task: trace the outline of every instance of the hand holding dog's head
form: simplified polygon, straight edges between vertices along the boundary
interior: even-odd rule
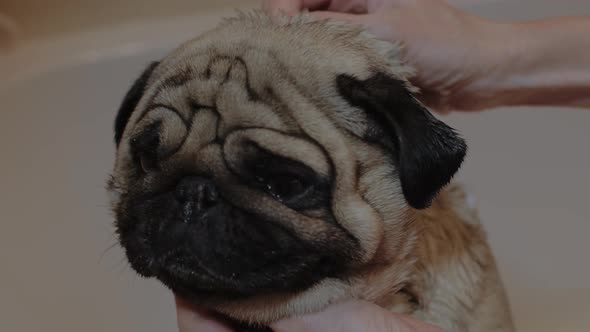
[[[309,22],[305,18],[273,19],[259,15],[235,18],[187,43],[160,62],[150,65],[127,93],[116,120],[117,159],[110,187],[117,196],[113,206],[120,240],[134,269],[144,276],[155,276],[180,295],[242,319],[265,322],[287,314],[310,311],[344,296],[376,297],[381,294],[362,294],[363,284],[383,264],[399,262],[386,273],[402,276],[407,265],[402,264],[414,234],[410,224],[412,210],[425,208],[459,168],[465,153],[465,144],[450,128],[435,118],[413,97],[405,76],[408,72],[397,63],[396,48],[373,39],[353,27],[324,22]]]

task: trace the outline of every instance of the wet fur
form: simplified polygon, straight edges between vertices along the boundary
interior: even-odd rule
[[[475,211],[468,207],[464,193],[458,184],[447,184],[462,162],[465,151],[464,142],[454,131],[433,117],[412,95],[416,90],[406,81],[411,71],[399,62],[399,47],[376,40],[357,28],[331,22],[312,22],[304,16],[293,18],[271,17],[252,12],[227,20],[218,27],[183,45],[160,62],[150,66],[127,95],[116,120],[117,159],[109,189],[115,196],[113,207],[121,234],[133,227],[139,212],[133,211],[146,194],[167,188],[187,174],[207,174],[219,184],[225,198],[232,204],[261,218],[279,224],[312,252],[300,264],[312,264],[310,256],[328,260],[334,269],[316,272],[318,278],[303,274],[311,283],[281,290],[260,287],[260,294],[244,296],[194,296],[189,300],[214,309],[238,321],[261,325],[288,316],[317,311],[332,303],[352,298],[368,300],[396,312],[408,313],[451,331],[513,331],[509,308],[493,257]],[[245,155],[250,150],[244,142],[253,142],[272,155],[303,163],[317,175],[330,183],[328,202],[304,208],[282,204],[251,184],[244,183]],[[157,175],[140,175],[137,166],[142,163],[149,169],[150,163],[159,167]],[[287,269],[299,272],[299,268],[285,263]],[[130,259],[138,254],[128,251]]]

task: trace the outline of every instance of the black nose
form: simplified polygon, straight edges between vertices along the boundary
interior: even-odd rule
[[[186,222],[190,221],[192,216],[204,213],[211,208],[218,204],[219,197],[219,193],[213,181],[208,178],[200,176],[189,176],[191,177],[186,177],[179,182],[176,188],[176,198],[183,206],[184,221]]]

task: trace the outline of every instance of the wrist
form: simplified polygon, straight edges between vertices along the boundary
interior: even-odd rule
[[[517,23],[506,23],[483,21],[480,37],[474,47],[478,48],[476,64],[480,67],[476,74],[454,98],[453,108],[460,110],[478,110],[502,106],[510,104],[514,91],[522,87],[521,77],[529,70],[527,55],[534,54],[532,42],[527,36],[526,28]]]
[[[465,111],[479,110],[501,106],[507,103],[508,91],[513,84],[515,68],[519,68],[527,48],[517,40],[522,38],[520,28],[517,24],[494,22],[475,16],[472,26],[474,31],[473,37],[466,46],[467,56],[461,70],[465,74],[462,82],[453,88],[447,99],[443,102],[445,107],[454,110]]]

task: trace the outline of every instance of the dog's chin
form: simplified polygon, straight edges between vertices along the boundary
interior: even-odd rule
[[[262,270],[248,272],[241,274],[232,274],[228,275],[203,266],[198,262],[180,258],[176,261],[163,264],[157,271],[154,276],[176,294],[184,299],[194,302],[213,302],[217,303],[243,299],[263,295],[301,292],[319,282],[324,278],[333,275],[334,271],[326,270],[324,261],[319,256],[315,258],[309,257],[284,257],[285,262],[278,262],[273,265],[265,266]]]
[[[287,228],[278,221],[271,220],[238,207],[222,198],[198,213],[186,214],[184,206],[171,193],[165,193],[150,199],[139,199],[126,202],[117,217],[117,225],[120,239],[132,268],[144,277],[154,277],[158,279],[175,293],[188,300],[197,299],[201,302],[219,303],[259,296],[297,293],[305,290],[325,279],[342,276],[349,265],[343,250],[338,247],[341,242],[318,239],[312,242],[302,240],[294,231]]]
[[[248,216],[231,220],[213,217],[203,222],[211,225],[192,223],[168,222],[156,240],[149,240],[141,230],[148,227],[138,227],[122,234],[122,242],[131,266],[136,272],[145,277],[155,277],[179,296],[188,300],[197,299],[201,302],[206,301],[218,303],[263,295],[296,293],[308,289],[325,278],[341,276],[345,269],[343,261],[312,245],[303,243],[298,238],[275,223]]]

